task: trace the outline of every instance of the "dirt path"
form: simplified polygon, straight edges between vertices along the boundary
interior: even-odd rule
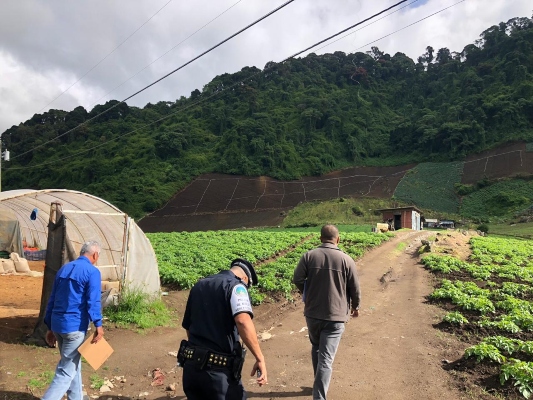
[[[440,321],[441,310],[425,303],[425,298],[432,290],[428,273],[417,262],[417,251],[421,239],[428,236],[428,232],[401,232],[392,240],[368,253],[357,263],[362,291],[362,309],[360,317],[349,322],[343,337],[335,362],[332,382],[329,393],[330,399],[435,399],[439,398],[460,399],[462,395],[455,387],[450,375],[441,368],[442,359],[458,356],[450,341],[432,327],[432,323]],[[270,381],[268,398],[296,399],[303,395],[309,397],[312,380],[312,369],[310,359],[310,345],[305,331],[299,332],[305,324],[301,302],[297,309],[286,314],[280,322],[281,326],[269,331],[274,337],[262,345],[264,353],[268,355]],[[249,387],[250,398],[264,397],[264,389]]]
[[[471,398],[459,390],[452,376],[441,368],[443,359],[456,360],[464,347],[453,338],[433,328],[432,324],[441,321],[443,311],[425,302],[425,298],[432,290],[431,275],[418,264],[417,250],[421,240],[431,232],[397,232],[395,238],[368,253],[357,263],[363,296],[360,317],[348,322],[334,365],[334,371],[328,399],[452,399]],[[106,369],[97,371],[100,376],[126,376],[126,382],[119,385],[108,394],[101,395],[88,388],[89,394],[103,400],[122,398],[163,399],[169,397],[184,399],[181,382],[181,371],[175,368],[175,359],[167,354],[175,350],[184,333],[177,322],[177,327],[158,329],[145,335],[117,329],[108,329],[106,336],[116,351],[106,364]],[[260,389],[249,377],[242,378],[250,399],[258,398],[275,399],[298,399],[311,397],[312,373],[310,350],[301,300],[291,304],[263,305],[256,309],[256,325],[258,332],[273,336],[261,344],[267,359],[270,384]],[[0,338],[0,400],[8,393],[7,399],[36,399],[27,395],[26,380],[16,377],[22,372],[47,368],[52,371],[58,358],[53,350],[30,348],[14,343],[13,336]],[[177,292],[167,297],[171,307],[177,310],[180,322],[187,292]],[[149,372],[160,367],[166,374],[165,385],[151,388]],[[87,387],[94,372],[84,365],[84,381]],[[176,391],[165,393],[165,388],[170,382],[176,385]],[[5,318],[0,320],[1,326],[10,326],[15,321]],[[251,370],[251,356],[245,366],[243,375]],[[33,389],[36,395],[43,394],[41,389]]]

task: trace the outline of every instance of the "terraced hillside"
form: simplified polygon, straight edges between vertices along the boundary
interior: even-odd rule
[[[348,197],[393,198],[422,208],[451,213],[459,212],[460,200],[454,190],[455,184],[474,184],[484,179],[497,179],[507,177],[533,175],[533,152],[526,142],[505,145],[489,151],[467,157],[465,161],[445,163],[426,163],[389,167],[352,167],[318,177],[306,177],[298,180],[282,181],[266,177],[252,177],[218,174],[209,174],[200,176],[184,189],[176,194],[165,206],[142,219],[139,223],[142,229],[149,232],[191,231],[279,225],[286,211],[303,202]]]

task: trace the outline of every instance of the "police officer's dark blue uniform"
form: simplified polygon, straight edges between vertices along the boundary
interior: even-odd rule
[[[250,298],[247,291],[249,284],[257,284],[257,277],[251,263],[243,259],[236,259],[231,264],[232,270],[224,271],[201,280],[191,289],[182,324],[187,331],[189,348],[198,355],[200,351],[208,351],[208,356],[204,358],[202,363],[194,357],[184,362],[183,381],[184,390],[189,400],[206,400],[213,399],[236,400],[247,399],[241,380],[234,377],[233,366],[235,356],[240,350],[239,334],[235,320],[240,313],[246,313],[253,317]],[[250,345],[253,352],[258,353],[262,357],[256,337],[254,343],[245,343]],[[219,356],[224,359],[223,365],[214,361],[205,363],[206,360],[216,360]]]

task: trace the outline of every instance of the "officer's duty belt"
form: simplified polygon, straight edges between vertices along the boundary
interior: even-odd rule
[[[192,364],[196,365],[202,369],[207,367],[208,368],[226,368],[231,369],[233,366],[234,356],[230,356],[218,353],[213,352],[199,347],[186,347],[184,350],[184,355],[185,361],[188,361]]]

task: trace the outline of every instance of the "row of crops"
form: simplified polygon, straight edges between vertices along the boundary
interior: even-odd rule
[[[415,204],[421,208],[450,213],[457,213],[459,209],[459,198],[456,193],[454,185],[461,182],[461,175],[464,163],[462,162],[451,162],[449,163],[421,163],[406,173],[396,188],[394,194],[395,198],[408,204]]]
[[[472,253],[467,262],[449,256],[429,255],[422,260],[426,267],[443,278],[438,288],[431,294],[431,298],[446,307],[449,311],[444,317],[444,322],[451,325],[457,333],[474,340],[475,344],[465,350],[464,356],[466,360],[473,359],[478,365],[497,366],[496,370],[499,375],[501,385],[508,383],[507,389],[514,387],[526,398],[530,398],[533,388],[533,241],[484,237],[475,237],[470,240]]]
[[[259,305],[267,296],[280,295],[290,298],[295,288],[291,282],[294,269],[302,254],[320,244],[319,235],[315,233],[291,231],[270,232],[258,231],[210,231],[206,232],[194,232],[152,233],[147,235],[151,242],[158,260],[160,277],[163,284],[173,285],[183,289],[191,288],[200,278],[226,270],[234,258],[246,258],[255,265],[259,280],[258,286],[250,291],[254,303]],[[378,245],[388,239],[389,235],[362,232],[342,234],[340,247],[354,258],[360,257],[365,250]]]

